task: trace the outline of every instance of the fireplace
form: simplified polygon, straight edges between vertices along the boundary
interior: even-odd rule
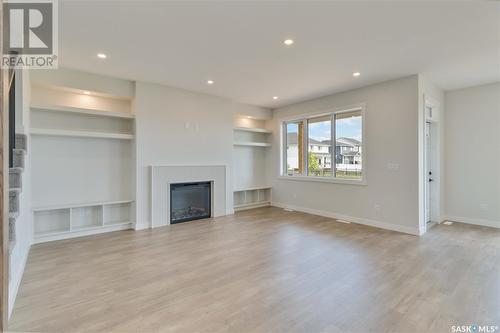
[[[178,223],[211,217],[211,199],[212,193],[211,186],[211,182],[192,182],[190,183],[182,183],[170,184],[170,223],[173,224]]]

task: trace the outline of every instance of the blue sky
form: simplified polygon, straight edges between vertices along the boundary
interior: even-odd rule
[[[337,120],[336,125],[336,136],[339,137],[353,138],[357,140],[361,141],[362,134],[361,127],[361,117],[351,117]],[[321,122],[313,123],[309,125],[309,137],[320,141],[325,140],[331,139],[330,126],[330,122]],[[297,133],[298,129],[298,124],[288,124],[288,132]]]

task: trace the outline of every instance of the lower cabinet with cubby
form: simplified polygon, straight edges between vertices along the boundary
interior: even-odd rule
[[[40,243],[50,241],[77,237],[106,232],[120,230],[129,229],[133,227],[132,216],[132,207],[133,201],[120,201],[58,206],[42,207],[33,209],[34,219],[34,243]]]
[[[234,208],[235,211],[260,207],[269,206],[271,201],[271,187],[255,187],[257,188],[238,189],[233,192]]]

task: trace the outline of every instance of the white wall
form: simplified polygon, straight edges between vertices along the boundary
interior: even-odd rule
[[[447,92],[445,96],[446,100],[446,133],[445,137],[446,155],[446,209],[447,219],[455,221],[500,227],[500,83],[492,84]]]
[[[354,222],[369,224],[418,235],[419,208],[418,203],[419,190],[418,175],[418,75],[378,84],[293,105],[275,110],[273,120],[270,125],[273,130],[273,156],[271,165],[273,172],[273,201],[275,205],[286,206],[318,214],[348,219]],[[282,119],[296,115],[310,114],[359,103],[366,103],[366,135],[364,139],[366,147],[367,185],[355,185],[287,180],[280,178],[280,124]],[[389,171],[388,163],[399,163],[399,171]]]
[[[136,82],[134,109],[136,116],[137,172],[137,229],[151,227],[150,205],[151,201],[150,174],[149,166],[153,165],[162,166],[197,165],[226,165],[229,179],[226,189],[226,207],[233,207],[232,187],[233,163],[233,124],[235,114],[254,114],[271,113],[266,109],[235,103],[225,99],[160,85],[141,82]]]
[[[19,215],[15,223],[16,229],[16,242],[10,253],[9,282],[9,317],[12,311],[24,270],[31,245],[33,241],[33,218],[31,210],[31,161],[28,153],[25,157],[25,167],[22,176],[22,192],[20,195],[20,206]],[[30,71],[26,70],[17,70],[16,73],[16,112],[16,130],[17,133],[28,133],[30,122],[29,102],[30,100]],[[28,150],[31,150],[30,137],[31,136],[27,135],[27,142]]]

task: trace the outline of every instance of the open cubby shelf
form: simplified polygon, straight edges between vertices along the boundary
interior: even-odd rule
[[[109,201],[111,202],[91,203],[42,207],[34,209],[34,234],[36,243],[45,241],[71,237],[73,234],[84,231],[95,231],[92,233],[98,233],[108,231],[110,226],[121,227],[117,230],[132,226],[132,222],[131,207],[134,201]]]
[[[265,120],[253,120],[249,122],[248,117],[241,116],[235,119],[235,127],[233,128],[234,162],[235,176],[233,194],[234,209],[235,211],[260,207],[270,205],[271,201],[271,186],[267,185],[268,181],[266,174],[266,161],[269,153],[268,149],[264,149],[272,146],[270,142],[272,131],[265,129]]]
[[[33,135],[59,136],[67,137],[96,138],[119,139],[126,140],[130,140],[134,138],[134,135],[130,134],[111,133],[103,132],[80,131],[70,130],[51,129],[31,128],[30,133]]]
[[[233,195],[234,199],[234,210],[240,210],[270,205],[271,199],[271,187],[266,187],[264,188],[251,188],[246,190],[242,190],[234,191]]]
[[[134,188],[135,178],[135,147],[133,143],[135,130],[135,117],[131,110],[131,101],[117,96],[106,95],[84,96],[65,87],[52,88],[32,84],[30,112],[30,125],[31,143],[29,152],[32,163],[32,178],[34,238],[35,243],[51,241],[132,228],[135,220]],[[47,206],[36,206],[43,203],[52,204]],[[128,200],[108,201],[115,198]]]
[[[134,138],[134,116],[131,114],[107,111],[77,108],[62,106],[49,106],[31,105],[31,127],[30,131],[32,135],[42,135],[68,137],[95,138],[120,139],[129,140]]]
[[[31,109],[35,111],[58,112],[66,112],[83,114],[99,116],[108,117],[125,118],[129,118],[131,119],[136,117],[132,114],[123,112],[116,112],[103,110],[91,109],[87,109],[67,106],[51,105],[35,104],[31,104]]]
[[[273,132],[271,131],[266,129],[260,128],[241,127],[240,127],[236,127],[235,129],[234,127],[234,131],[252,132],[257,133],[263,133],[270,134]]]
[[[257,128],[235,127],[234,130],[234,140],[233,145],[236,146],[266,147],[271,147],[271,144],[267,142],[269,136],[272,132],[268,130],[261,128]]]
[[[264,147],[270,147],[271,145],[271,144],[263,142],[233,142],[234,146],[247,146]]]

